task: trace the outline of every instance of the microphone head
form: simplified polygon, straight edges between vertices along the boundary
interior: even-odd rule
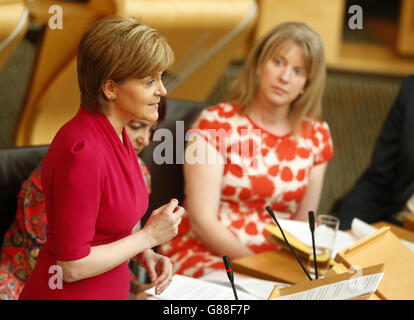
[[[225,265],[226,270],[229,270],[233,269],[231,267],[230,261],[228,256],[223,256],[223,260]]]
[[[235,286],[234,285],[234,277],[231,266],[229,257],[227,256],[223,256],[223,260],[225,265],[227,275],[230,282],[232,286],[233,292],[235,296],[235,299],[238,300],[238,298]]]
[[[265,207],[265,208],[273,219],[276,220],[276,218],[273,211],[269,205]]]
[[[314,231],[315,227],[315,220],[314,213],[313,211],[309,211],[308,214],[309,225],[312,232]]]

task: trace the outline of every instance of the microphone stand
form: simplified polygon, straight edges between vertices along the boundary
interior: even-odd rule
[[[313,256],[314,260],[315,276],[317,280],[318,278],[318,270],[317,265],[316,250],[314,234],[315,224],[314,214],[313,210],[308,212],[310,230],[311,230],[312,240]]]
[[[290,250],[293,254],[303,270],[310,281],[312,281],[312,277],[311,277],[306,269],[303,265],[296,253],[287,240],[285,235],[280,225],[279,224],[273,211],[270,207],[271,206],[266,206],[266,209],[276,223],[281,232],[284,239]]]

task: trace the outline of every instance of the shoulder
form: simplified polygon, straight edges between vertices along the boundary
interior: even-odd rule
[[[92,161],[95,163],[99,162],[100,156],[102,153],[102,134],[99,134],[96,129],[97,124],[89,119],[92,118],[83,116],[79,112],[77,115],[60,128],[53,140],[48,151],[47,157],[59,158],[60,159],[64,158],[68,160],[72,159],[76,159],[80,161]]]
[[[105,165],[105,160],[101,149],[93,137],[87,134],[83,135],[73,134],[66,127],[59,131],[49,148],[48,152],[42,162],[41,175],[44,180],[50,181],[55,175],[62,176],[70,175],[74,179],[83,179],[94,176],[100,176]]]
[[[200,117],[204,117],[214,119],[220,119],[224,120],[232,118],[238,114],[240,108],[236,105],[230,103],[224,102],[223,102],[216,105],[209,107],[205,109],[201,112]]]
[[[79,161],[83,161],[96,163],[99,162],[100,156],[99,148],[97,144],[94,140],[87,137],[66,137],[59,139],[52,144],[50,148],[51,153],[57,158],[64,158],[70,160],[70,159]]]
[[[96,130],[95,128],[96,124],[89,119],[78,114],[62,126],[57,133],[52,144],[56,140],[60,144],[65,146],[72,145],[78,141],[83,139],[84,140],[92,141],[96,140]]]
[[[305,139],[309,139],[311,142],[311,149],[314,156],[314,165],[317,165],[326,162],[332,158],[334,154],[333,143],[328,124],[324,121],[314,119],[312,120],[304,121],[303,125],[306,128]]]
[[[301,127],[301,135],[305,138],[312,139],[316,138],[321,137],[323,141],[327,142],[331,139],[331,135],[329,126],[327,122],[317,119],[309,119],[304,121],[303,120]]]
[[[224,129],[226,130],[231,129],[232,125],[236,123],[240,120],[239,106],[227,102],[223,102],[205,109],[201,112],[199,116],[195,122],[192,128],[207,129]]]

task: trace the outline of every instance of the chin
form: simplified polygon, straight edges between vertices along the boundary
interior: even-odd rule
[[[153,114],[149,114],[146,119],[147,121],[151,122],[155,122],[157,121],[159,116],[158,111],[155,111]]]
[[[154,111],[156,112],[149,112],[137,114],[135,114],[132,118],[145,121],[151,122],[155,122],[157,121],[159,116],[158,111]]]

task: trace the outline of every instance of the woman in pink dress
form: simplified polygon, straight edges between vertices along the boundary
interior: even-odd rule
[[[155,122],[158,117],[158,104],[161,97],[167,94],[161,80],[162,73],[172,62],[173,54],[166,41],[151,28],[132,18],[108,17],[92,25],[82,37],[78,50],[78,80],[81,93],[81,105],[77,114],[59,130],[52,142],[41,166],[42,186],[46,200],[47,228],[46,242],[40,250],[36,265],[19,298],[24,299],[127,299],[129,292],[129,277],[128,260],[136,257],[147,270],[156,292],[161,293],[171,281],[172,264],[169,259],[150,249],[167,241],[175,236],[184,211],[175,199],[153,211],[145,226],[137,231],[134,227],[146,211],[148,204],[148,195],[135,152],[126,133],[125,124],[134,119]]]
[[[185,187],[185,206],[187,213],[180,226],[178,236],[160,247],[158,252],[170,257],[174,264],[174,272],[197,278],[216,268],[224,268],[222,256],[226,255],[234,259],[277,248],[265,240],[265,226],[273,222],[264,208],[269,204],[280,218],[306,220],[309,210],[317,212],[327,163],[333,156],[333,147],[328,124],[319,120],[326,73],[323,45],[320,36],[303,23],[284,23],[273,28],[259,41],[248,55],[242,71],[231,90],[229,100],[204,110],[193,125],[187,140],[184,169]]]
[[[47,221],[45,203],[45,199],[41,182],[41,166],[39,165],[23,183],[18,198],[16,217],[12,224],[5,234],[0,253],[0,300],[17,300],[27,280],[34,268],[37,260],[38,252],[46,240],[46,233]],[[129,121],[125,128],[132,145],[137,155],[140,167],[145,183],[148,194],[151,194],[151,177],[148,169],[143,160],[139,157],[139,153],[150,143],[153,133],[157,128],[160,122],[164,120],[166,112],[166,98],[162,97],[159,104],[159,117],[155,123],[136,119]],[[136,298],[140,292],[148,288],[150,285],[144,285],[139,282],[135,274],[131,270],[130,275],[130,299]]]

